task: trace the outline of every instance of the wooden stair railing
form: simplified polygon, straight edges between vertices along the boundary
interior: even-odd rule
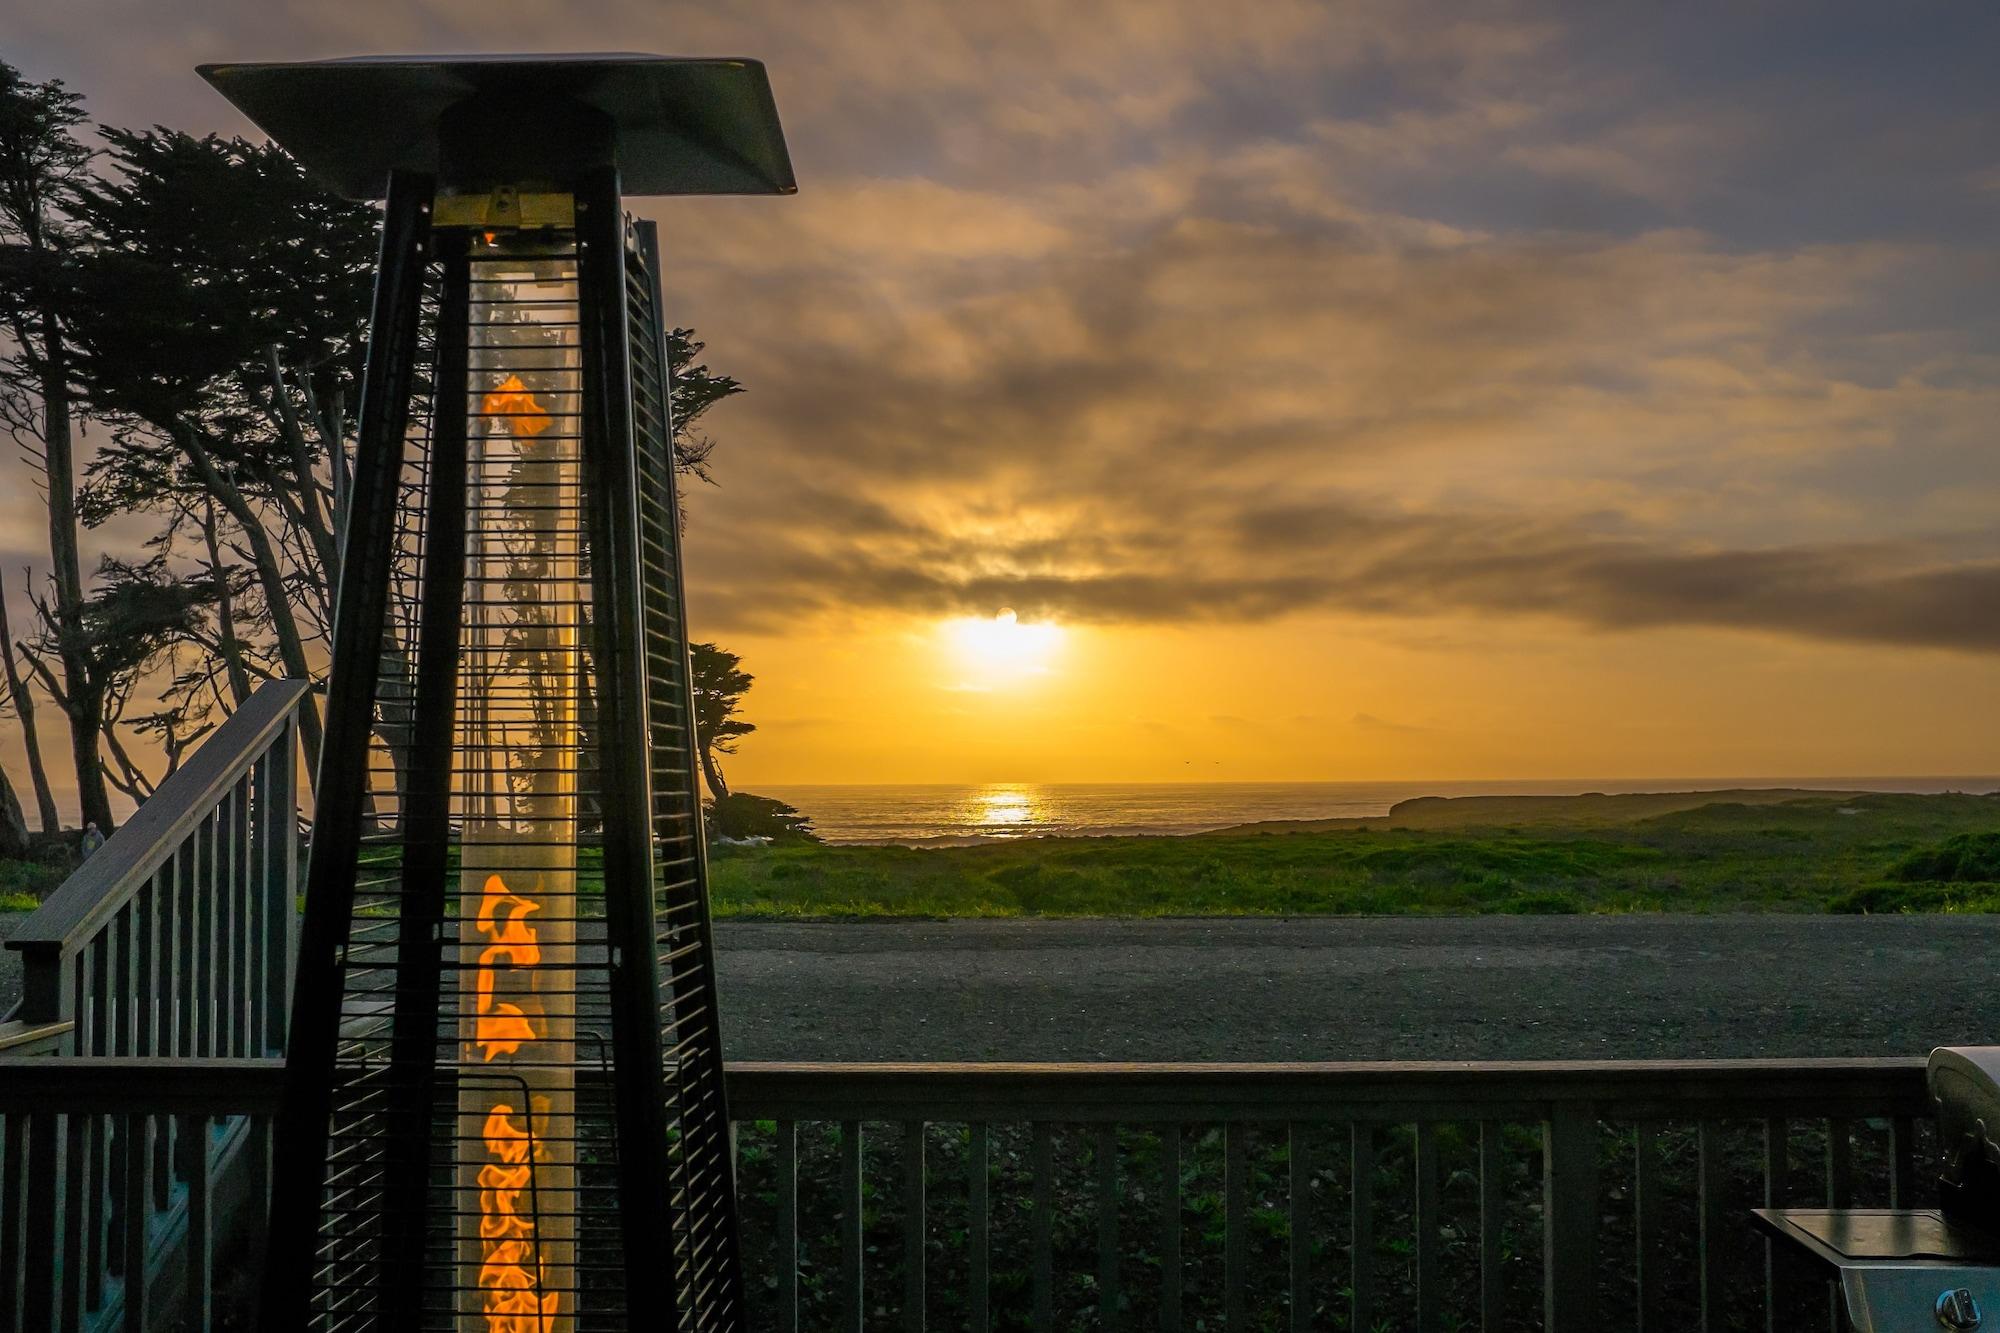
[[[111,1058],[155,1067],[274,1057],[282,1051],[291,983],[300,859],[297,767],[299,710],[312,706],[307,682],[265,683],[6,941],[22,957],[23,998],[0,1028],[0,1046],[18,1089],[27,1063],[63,1078],[62,1069]],[[196,1241],[205,1256],[210,1244],[210,1186],[261,1199],[261,1183],[241,1177],[261,1171],[261,1126],[242,1116],[160,1116],[139,1100],[88,1111],[57,1102],[23,1105],[17,1095],[0,1117],[0,1329],[141,1329],[177,1306],[185,1291],[176,1257]]]
[[[305,682],[284,680],[266,683],[17,929],[6,945],[22,954],[23,998],[10,1017],[24,1027],[69,1024],[58,1053],[106,1056],[249,1056],[275,1053],[282,1045],[290,979],[291,932],[299,862],[296,762],[297,715],[310,689]]]

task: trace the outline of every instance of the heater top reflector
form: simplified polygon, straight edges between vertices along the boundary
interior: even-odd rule
[[[764,65],[752,59],[616,55],[379,57],[303,62],[208,64],[197,72],[313,175],[349,199],[382,198],[391,170],[438,175],[443,124],[450,112],[481,105],[564,105],[602,114],[612,131],[624,195],[793,194],[797,187]],[[481,190],[512,182],[472,181]]]

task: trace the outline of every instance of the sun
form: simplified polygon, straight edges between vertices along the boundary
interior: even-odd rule
[[[1017,682],[1049,672],[1063,645],[1064,630],[1051,622],[1021,622],[1013,610],[1005,608],[991,618],[963,617],[944,622],[944,634],[960,669],[966,673],[971,684],[984,687]]]

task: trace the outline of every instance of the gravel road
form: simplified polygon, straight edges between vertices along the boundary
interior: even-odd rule
[[[728,1047],[733,1058],[776,1060],[1254,1060],[1715,1057],[1918,1054],[1934,1045],[2000,1040],[2000,991],[1988,979],[2000,950],[2000,917],[1762,916],[1224,919],[797,924],[722,922],[717,933]],[[0,950],[0,1012],[19,994],[15,955]],[[0,917],[1,937],[19,918]]]
[[[1031,921],[826,925],[724,923],[718,934],[727,1044],[736,1058],[903,1060],[1268,1060],[1829,1056],[1921,1053],[1938,1044],[2000,1040],[2000,992],[1988,978],[2000,954],[2000,918],[1779,916],[1480,917],[1476,918],[1326,918],[1273,920]]]

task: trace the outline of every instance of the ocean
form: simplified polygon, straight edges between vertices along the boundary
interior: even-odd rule
[[[1787,787],[1917,793],[1956,791],[1982,793],[2000,790],[2000,778],[1983,777],[1809,778],[1395,782],[1082,784],[1003,783],[976,785],[808,785],[759,787],[756,792],[785,801],[810,816],[818,833],[830,842],[953,845],[1032,837],[1188,834],[1260,821],[1380,816],[1398,802],[1418,796],[1613,794],[1717,789]]]

